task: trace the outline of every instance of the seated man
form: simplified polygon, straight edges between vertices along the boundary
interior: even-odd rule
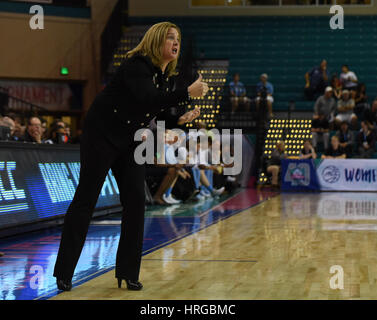
[[[356,89],[357,90],[352,92],[354,92],[355,107],[354,111],[358,118],[363,120],[365,119],[362,119],[365,112],[365,110],[369,109],[368,97],[366,93],[366,85],[363,83],[359,83]]]
[[[306,140],[304,143],[304,146],[300,153],[300,159],[316,159],[317,157],[317,155],[312,145],[310,140]]]
[[[350,71],[348,65],[343,65],[342,68],[342,72],[340,75],[340,81],[344,89],[355,91],[356,91],[358,83],[358,80],[356,74],[352,71]]]
[[[357,138],[358,146],[359,157],[365,159],[372,158],[373,155],[375,151],[376,138],[374,133],[373,128],[370,123],[366,121],[362,121],[361,124],[361,129],[359,133]]]
[[[233,81],[229,84],[231,97],[230,98],[232,106],[232,113],[234,113],[238,108],[240,104],[246,105],[245,106],[245,110],[248,111],[250,110],[250,101],[251,101],[246,95],[246,91],[245,87],[243,83],[239,81],[240,77],[238,73],[235,73],[234,76]]]
[[[325,155],[324,153],[321,158],[324,159],[345,159],[346,157],[346,153],[344,149],[340,146],[339,138],[335,135],[331,137],[331,144],[329,148],[325,151]]]
[[[159,185],[153,197],[154,203],[162,205],[178,203],[178,200],[173,199],[170,195],[172,189],[178,177],[178,172],[182,169],[183,165],[179,164],[175,160],[174,164],[169,163],[169,155],[170,150],[167,148],[169,144],[172,144],[176,141],[171,141],[170,130],[166,130],[164,137],[165,139],[164,148],[164,152],[162,154],[156,153],[155,158],[155,165],[146,165],[146,177],[153,177],[154,183],[155,185],[156,181]],[[167,196],[166,194],[170,188],[170,192]],[[157,164],[157,160],[160,160],[160,164]]]
[[[257,85],[256,90],[257,94],[256,103],[256,109],[258,113],[261,102],[265,100],[268,110],[269,116],[271,117],[273,116],[272,109],[272,105],[274,101],[273,96],[273,90],[274,92],[273,85],[269,82],[267,81],[268,77],[269,76],[265,73],[260,76],[260,81]]]
[[[374,127],[377,127],[377,99],[376,97],[372,104],[371,108],[369,108],[364,111],[364,119],[368,120]]]
[[[185,180],[187,179],[191,179],[191,176],[188,171],[186,171],[184,167],[187,163],[188,159],[188,153],[186,147],[186,134],[184,133],[177,137],[175,135],[171,130],[167,130],[167,139],[165,143],[165,159],[166,163],[170,165],[174,165],[178,170],[174,179],[171,184],[161,197],[166,203],[175,204],[181,203],[182,201],[177,199],[172,196],[172,192],[177,182],[179,177]],[[178,146],[176,150],[173,145],[175,142]],[[176,157],[176,152],[177,150],[177,155]]]
[[[23,136],[24,136],[26,128],[25,127],[22,123],[23,123],[22,118],[18,115],[14,113],[9,113],[2,119],[9,118],[14,122],[14,129],[12,137],[14,141],[20,141]]]
[[[340,146],[346,151],[347,157],[348,158],[352,157],[354,141],[354,137],[352,132],[349,128],[348,123],[344,121],[341,125],[339,130],[335,133],[338,137],[340,142]]]
[[[17,141],[18,139],[18,138],[14,136],[15,130],[15,123],[13,119],[7,116],[5,116],[0,119],[0,126],[9,128],[9,135],[7,136],[0,135],[0,139],[2,139],[10,141]]]
[[[305,75],[306,82],[304,91],[305,95],[308,100],[314,100],[318,98],[324,91],[329,81],[329,73],[327,69],[327,61],[323,60],[320,65],[307,72]]]
[[[169,199],[167,200],[164,196],[168,189],[172,188],[178,176],[178,171],[182,169],[180,165],[154,164],[156,165],[146,165],[146,176],[150,177],[154,177],[159,182],[159,186],[153,197],[154,204],[164,205],[169,204],[173,204],[178,203],[173,199]]]
[[[42,139],[43,133],[42,123],[39,117],[32,117],[28,119],[28,122],[26,130],[24,135],[20,140],[25,142],[42,143],[46,143],[46,141]]]
[[[195,185],[196,189],[199,192],[196,197],[199,201],[200,200],[211,197],[215,197],[221,195],[225,191],[224,187],[217,189],[213,188],[212,179],[212,175],[205,174],[207,170],[210,170],[208,149],[205,148],[205,145],[202,145],[200,139],[196,143],[197,150],[190,150],[189,153],[190,163],[195,165],[191,167],[192,175]],[[198,135],[203,135],[200,131]]]
[[[354,129],[357,125],[357,117],[355,113],[354,114],[355,103],[353,99],[351,98],[350,93],[348,90],[343,90],[341,99],[338,102],[337,108],[338,112],[338,114],[335,119],[336,125],[339,128],[342,122],[346,121],[347,123],[352,125]]]
[[[278,185],[279,173],[282,159],[286,158],[285,150],[285,146],[283,141],[279,141],[276,145],[276,147],[273,151],[271,155],[271,157],[267,162],[267,172],[271,174],[272,178],[271,182],[272,186],[277,187]]]
[[[324,147],[325,151],[328,147],[329,143],[329,122],[326,118],[325,114],[321,113],[319,113],[317,117],[316,115],[312,122],[312,143],[314,148],[316,149],[319,141],[322,140]]]

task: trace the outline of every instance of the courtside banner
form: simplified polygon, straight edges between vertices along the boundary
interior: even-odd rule
[[[317,175],[321,190],[326,191],[377,191],[377,159],[326,159],[321,161],[317,169]]]
[[[69,205],[73,198],[79,180],[80,166],[79,146],[61,147],[50,145],[38,145],[18,143],[0,143],[0,230],[11,227],[64,216]],[[119,191],[114,176],[110,170],[101,191],[95,209],[101,209],[120,205],[119,200]]]
[[[315,167],[314,161],[310,159],[299,160],[295,159],[283,159],[281,163],[281,167],[282,173],[281,177],[282,183],[282,190],[291,191],[316,190],[320,189],[319,188]]]

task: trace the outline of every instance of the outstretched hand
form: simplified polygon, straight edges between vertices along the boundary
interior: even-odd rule
[[[200,116],[200,108],[195,108],[195,109],[188,112],[181,116],[178,121],[178,125],[181,125],[185,123],[191,122]]]

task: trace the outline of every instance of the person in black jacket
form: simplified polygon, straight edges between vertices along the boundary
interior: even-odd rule
[[[373,126],[367,121],[362,121],[361,124],[361,129],[357,136],[358,148],[358,154],[359,152],[358,158],[363,158],[365,159],[372,158],[375,151],[376,138],[374,133]]]
[[[284,141],[278,141],[275,148],[272,152],[271,154],[271,158],[267,161],[267,172],[272,175],[271,184],[274,187],[278,187],[279,174],[281,165],[281,160],[286,158],[288,156],[285,152],[285,146]]]
[[[134,135],[138,129],[146,128],[152,120],[165,120],[165,128],[173,128],[192,121],[200,115],[200,108],[185,112],[191,98],[204,96],[208,90],[208,85],[202,81],[202,75],[188,87],[175,88],[174,81],[175,70],[180,49],[180,29],[170,22],[162,22],[154,25],[148,30],[137,47],[127,53],[126,58],[118,69],[109,84],[97,95],[86,116],[80,145],[80,178],[74,197],[65,216],[60,246],[53,275],[57,278],[57,285],[60,290],[68,291],[72,288],[71,280],[84,244],[90,221],[96,202],[109,169],[113,172],[120,191],[120,200],[124,210],[122,218],[121,233],[116,259],[115,275],[118,280],[118,287],[121,287],[122,280],[126,280],[127,288],[131,290],[141,290],[142,284],[138,281],[140,268],[143,241],[145,198],[144,180],[145,176],[145,166],[135,163],[134,152],[140,142],[135,142]]]
[[[46,142],[43,138],[43,133],[42,122],[40,118],[38,117],[33,116],[28,119],[27,127],[23,136],[20,140],[25,142],[38,143],[38,144],[42,143],[46,143]]]

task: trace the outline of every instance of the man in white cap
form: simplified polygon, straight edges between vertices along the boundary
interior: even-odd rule
[[[313,118],[317,120],[322,113],[329,122],[333,121],[333,117],[336,110],[337,104],[336,106],[336,101],[333,96],[333,89],[331,86],[327,86],[323,95],[320,96],[316,101],[314,107],[314,114]]]
[[[346,122],[352,125],[354,129],[356,128],[357,124],[357,117],[355,113],[354,114],[355,102],[353,98],[352,100],[349,90],[346,89],[342,91],[342,96],[337,105],[338,114],[335,119],[336,124],[338,128],[340,127],[341,123],[345,121]]]
[[[272,109],[272,105],[274,101],[273,94],[274,90],[273,86],[270,82],[266,81],[268,80],[268,75],[264,72],[260,77],[260,81],[257,85],[256,89],[257,95],[256,102],[256,106],[257,112],[259,111],[262,99],[265,99],[268,110],[269,116],[271,117],[273,116]]]
[[[315,149],[320,139],[321,139],[324,145],[324,149],[328,149],[329,139],[330,124],[333,120],[336,109],[336,101],[333,96],[333,90],[331,86],[327,86],[325,90],[324,94],[317,98],[316,102],[314,106],[314,112],[312,126],[312,144]]]

